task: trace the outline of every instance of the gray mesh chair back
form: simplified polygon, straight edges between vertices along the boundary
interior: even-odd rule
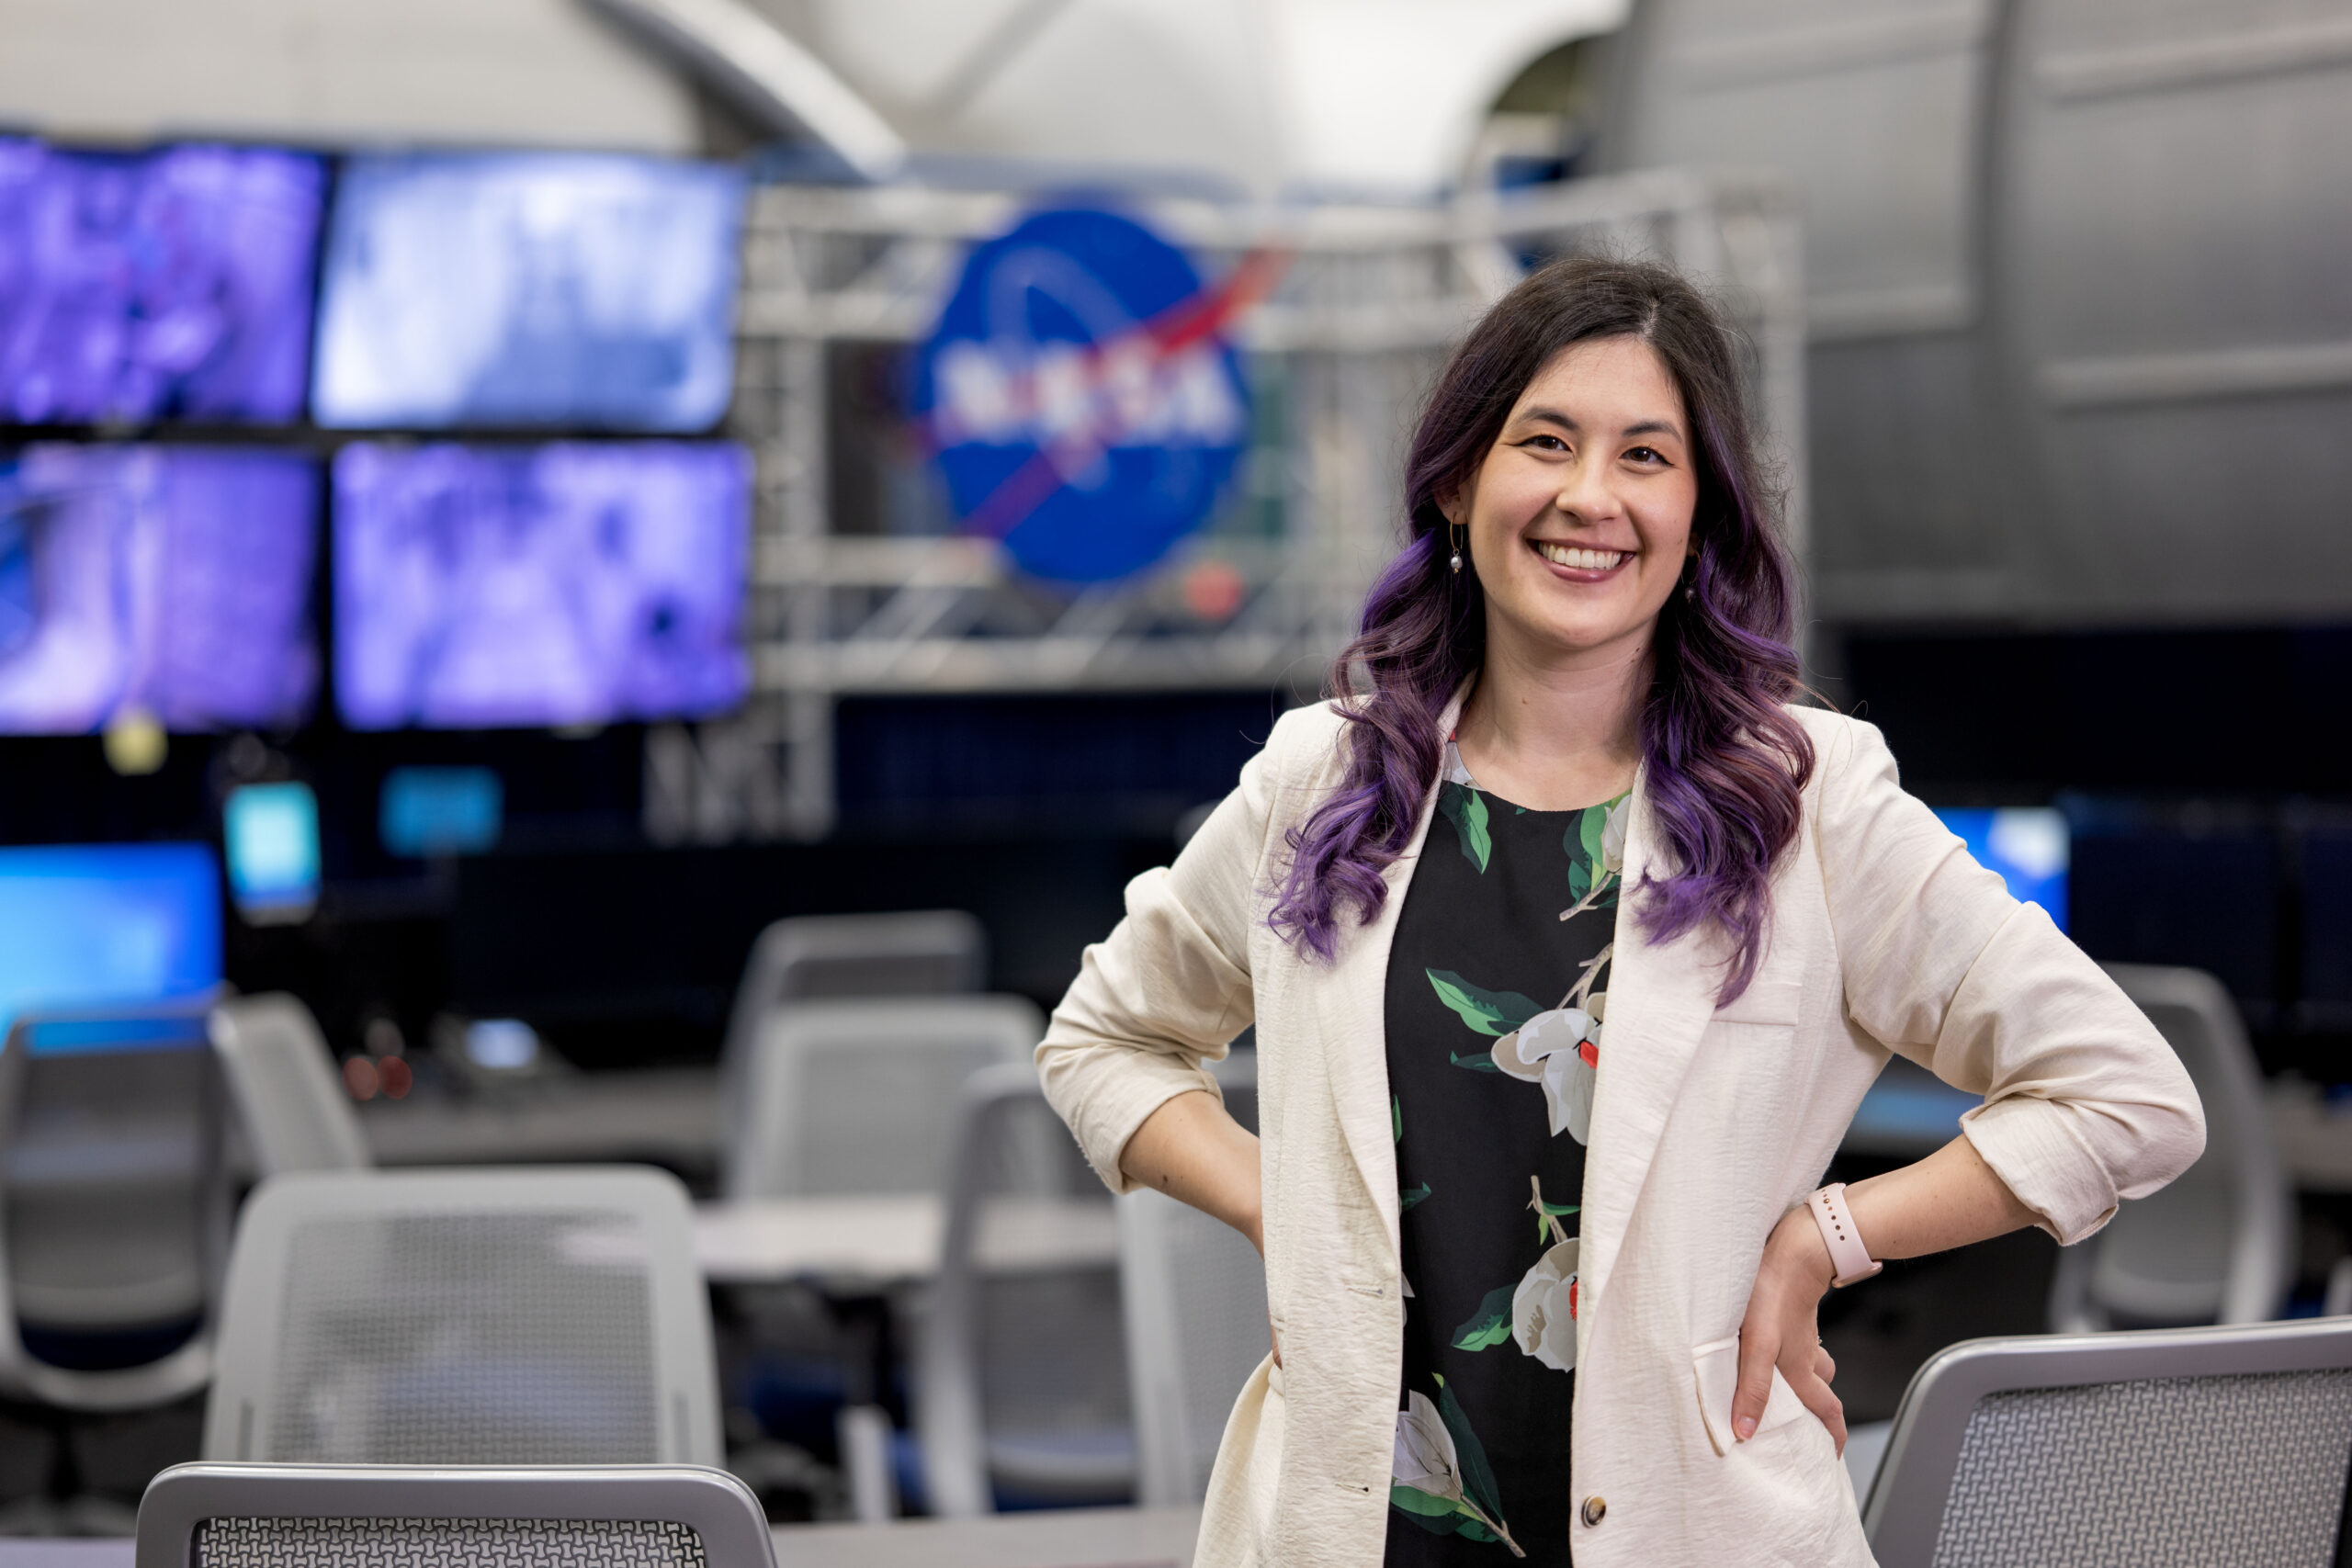
[[[717,1463],[721,1458],[713,1354],[705,1289],[692,1254],[690,1202],[675,1179],[648,1168],[300,1173],[267,1179],[254,1192],[240,1219],[222,1308],[218,1369],[204,1424],[206,1458],[301,1463]]]
[[[812,1002],[772,1012],[761,1032],[744,1098],[744,1135],[723,1174],[729,1198],[937,1192],[946,1173],[965,1078],[997,1063],[1027,1063],[1043,1033],[1045,1021],[1032,1003],[1016,997],[985,996]]]
[[[967,1083],[946,1190],[948,1209],[940,1272],[919,1334],[916,1411],[928,1505],[935,1515],[969,1517],[999,1506],[1101,1504],[1133,1498],[1136,1465],[1113,1204],[1044,1098],[1026,1062],[989,1068]]]
[[[988,955],[985,931],[974,916],[956,909],[786,918],[769,924],[755,941],[733,1001],[721,1056],[722,1105],[728,1113],[729,1158],[749,1131],[748,1119],[741,1113],[752,1078],[763,1027],[776,1010],[811,1001],[978,993],[986,984]]]
[[[210,1012],[209,1032],[260,1176],[298,1171],[361,1169],[373,1163],[331,1052],[308,1008],[290,994],[275,993],[224,1001]]]
[[[141,1503],[135,1551],[137,1568],[415,1568],[435,1563],[498,1568],[775,1568],[773,1540],[759,1505],[741,1482],[719,1470],[683,1465],[601,1468],[326,1466],[198,1463],[173,1466],[153,1479]]]
[[[2352,1318],[2333,1318],[2259,1325],[1969,1341],[1939,1352],[1911,1381],[1864,1510],[1864,1526],[1881,1568],[2012,1568],[2022,1563],[2193,1568],[2238,1563],[2270,1568],[2331,1568],[2342,1562],[2338,1538],[2352,1454]]]
[[[2051,1294],[2051,1327],[2058,1332],[2267,1321],[2282,1312],[2297,1267],[2298,1232],[2292,1190],[2271,1133],[2259,1068],[2232,1001],[2213,976],[2193,969],[2117,964],[2108,970],[2172,1045],[2192,1078],[2206,1111],[2207,1146],[2197,1163],[2163,1190],[2124,1205],[2108,1226],[2082,1245],[2062,1251]]]
[[[221,1099],[200,1007],[18,1017],[0,1049],[0,1156],[6,1179],[0,1224],[0,1385],[58,1408],[90,1410],[130,1409],[169,1402],[201,1387],[211,1368],[210,1318],[225,1246],[230,1202],[221,1154]],[[28,1349],[28,1341],[88,1345],[149,1335],[169,1337],[186,1328],[174,1348],[141,1364],[90,1371],[58,1366]]]
[[[1235,1399],[1271,1348],[1263,1261],[1246,1237],[1220,1221],[1152,1190],[1140,1190],[1117,1199],[1122,1290],[1138,1467],[1138,1501],[1146,1506],[1197,1506],[1204,1498],[1211,1468]],[[1217,1073],[1228,1110],[1246,1124],[1254,1124],[1254,1074],[1246,1068]]]

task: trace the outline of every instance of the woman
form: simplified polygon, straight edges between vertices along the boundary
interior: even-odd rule
[[[1899,784],[1871,726],[1793,705],[1790,564],[1772,526],[1729,334],[1690,287],[1656,265],[1571,259],[1536,273],[1492,309],[1438,379],[1408,457],[1409,542],[1375,587],[1333,683],[1347,698],[1291,712],[1174,864],[1130,885],[1125,920],[1087,957],[1037,1055],[1047,1091],[1112,1187],[1156,1186],[1243,1229],[1264,1251],[1275,1349],[1237,1404],[1210,1486],[1198,1561],[1204,1564],[1506,1563],[1867,1563],[1815,1310],[1832,1283],[2034,1223],[2069,1244],[2183,1169],[2202,1149],[2202,1118],[2185,1074],[2146,1021],[2035,906],[2018,904]],[[1986,1100],[1948,1145],[1915,1165],[1808,1200],[1865,1089],[1894,1050]],[[1260,1137],[1227,1117],[1202,1065],[1254,1021],[1260,1047]]]

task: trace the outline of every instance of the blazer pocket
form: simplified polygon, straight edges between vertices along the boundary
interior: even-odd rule
[[[1712,1021],[1769,1024],[1793,1027],[1799,1021],[1803,987],[1797,979],[1758,976],[1737,997],[1713,1012]]]
[[[1697,1397],[1709,1438],[1719,1455],[1728,1455],[1736,1445],[1732,1427],[1732,1407],[1736,1390],[1739,1342],[1736,1336],[1696,1347],[1692,1352]],[[1755,1436],[1760,1436],[1798,1417],[1811,1415],[1776,1366],[1771,1372],[1771,1388]]]

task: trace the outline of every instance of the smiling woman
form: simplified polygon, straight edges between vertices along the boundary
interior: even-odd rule
[[[2171,1050],[2108,978],[1902,789],[1875,729],[1795,701],[1791,570],[1744,406],[1736,342],[1696,290],[1663,267],[1577,258],[1527,278],[1473,331],[1434,386],[1408,459],[1406,546],[1375,586],[1325,703],[1290,713],[1173,864],[1129,885],[1126,919],[1088,954],[1037,1055],[1046,1089],[1112,1187],[1155,1186],[1235,1224],[1264,1249],[1274,1355],[1244,1390],[1225,1432],[1195,1555],[1205,1563],[1463,1568],[1482,1563],[1868,1562],[1815,1313],[1823,1292],[1908,1258],[2036,1224],[2071,1243],[2181,1170],[2201,1148],[2201,1112]],[[1895,1051],[1984,1100],[1949,1145],[1913,1166],[1808,1197],[1871,1079]],[[1203,1065],[1255,1023],[1261,1145],[1224,1112]]]

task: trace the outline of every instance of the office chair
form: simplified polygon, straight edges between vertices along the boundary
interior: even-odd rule
[[[967,1517],[1007,1506],[1102,1505],[1133,1497],[1136,1474],[1112,1206],[1045,1100],[1026,1061],[989,1068],[967,1080],[946,1184],[948,1212],[940,1272],[920,1335],[916,1397],[924,1489],[933,1514]],[[1059,1235],[1023,1236],[1024,1202],[1100,1197],[1103,1246],[1090,1247],[1082,1215],[1065,1206],[1049,1212]]]
[[[1024,998],[1000,995],[811,1002],[770,1013],[762,1029],[743,1096],[745,1136],[724,1171],[724,1190],[730,1199],[825,1194],[937,1192],[945,1174],[965,1079],[979,1068],[1001,1063],[1027,1064],[1045,1029],[1042,1015]]]
[[[208,1031],[261,1177],[298,1171],[365,1169],[374,1163],[332,1055],[308,1007],[289,994],[275,993],[224,1001],[211,1010]]]
[[[683,1187],[666,1173],[641,1168],[293,1173],[262,1182],[241,1215],[222,1306],[217,1371],[206,1415],[202,1452],[209,1459],[280,1462],[611,1464],[721,1462],[716,1375],[705,1288],[691,1249],[692,1210]]]
[[[859,998],[898,998],[978,993],[986,984],[988,959],[986,932],[975,917],[957,909],[786,918],[772,922],[756,938],[734,998],[721,1054],[722,1111],[726,1116],[724,1163],[733,1163],[747,1128],[738,1114],[751,1083],[764,1021],[777,1010],[809,1001]]]
[[[1211,1469],[1235,1400],[1271,1347],[1263,1261],[1245,1236],[1205,1213],[1147,1188],[1118,1198],[1121,1289],[1137,1455],[1137,1500],[1146,1506],[1197,1506],[1204,1499]],[[1229,1059],[1216,1069],[1228,1111],[1248,1127],[1255,1124],[1255,1064]]]
[[[1915,1375],[1899,1407],[1888,1449],[1863,1510],[1865,1530],[1881,1568],[2007,1568],[2019,1563],[2131,1564],[2135,1568],[2211,1568],[2216,1564],[2261,1564],[2265,1568],[2329,1568],[2343,1562],[2346,1472],[2352,1459],[2352,1319],[2335,1317],[2256,1325],[1967,1341],[1940,1351]]]
[[[6,1156],[6,1198],[0,1218],[0,1390],[60,1412],[120,1412],[163,1405],[202,1388],[212,1369],[211,1318],[228,1224],[229,1196],[221,1153],[220,1098],[201,1006],[17,1017],[0,1048],[0,1156]]]
[[[774,1568],[774,1541],[759,1505],[740,1481],[719,1470],[684,1465],[617,1467],[291,1466],[198,1462],[167,1468],[150,1483],[138,1513],[136,1568],[401,1568],[421,1563],[460,1563],[483,1568]]]
[[[2271,1135],[2259,1068],[2233,1004],[2214,976],[2194,969],[2115,964],[2107,969],[2179,1055],[2203,1103],[2208,1144],[2200,1158],[2167,1188],[2126,1204],[2103,1230],[2061,1255],[2051,1290],[2049,1314],[2053,1332],[2080,1333],[2109,1328],[2251,1323],[2269,1320],[2283,1311],[2297,1267],[2297,1229],[2293,1191]]]

